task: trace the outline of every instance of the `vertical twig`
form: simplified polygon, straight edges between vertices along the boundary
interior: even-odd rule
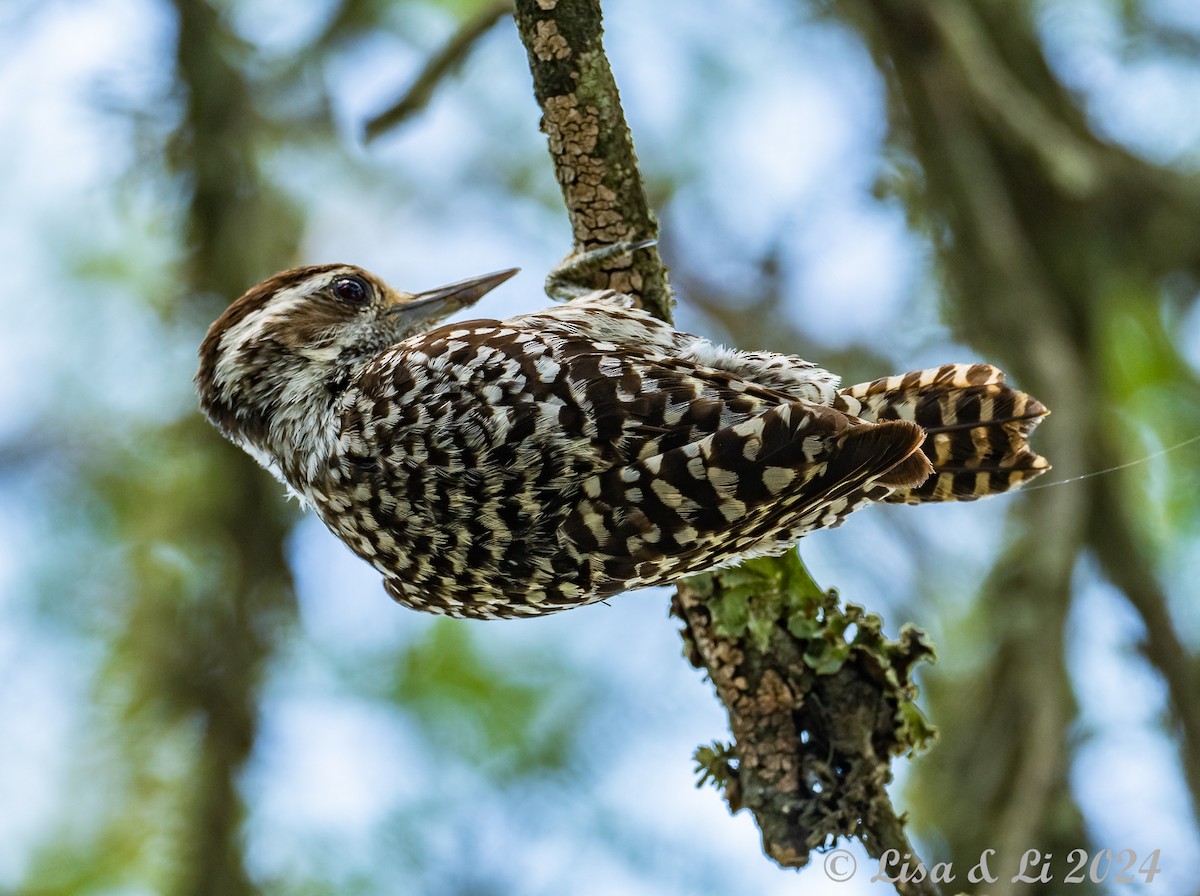
[[[536,99],[542,111],[542,123],[571,224],[575,253],[622,241],[657,238],[658,225],[649,205],[615,81],[602,45],[601,9],[597,0],[517,0],[516,22],[528,53]],[[671,320],[670,295],[665,269],[656,250],[647,250],[628,258],[618,258],[596,275],[595,288],[611,288],[633,295],[647,310],[664,320]]]

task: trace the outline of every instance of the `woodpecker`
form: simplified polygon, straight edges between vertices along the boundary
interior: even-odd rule
[[[438,614],[478,618],[540,616],[756,556],[781,554],[809,531],[839,525],[848,514],[870,503],[969,500],[1008,491],[1050,468],[1028,445],[1028,434],[1049,411],[1035,399],[1006,385],[1002,371],[988,364],[950,364],[840,389],[838,377],[796,356],[729,349],[675,329],[634,306],[633,298],[615,291],[582,292],[564,304],[510,318],[440,323],[517,273],[506,269],[416,294],[396,290],[352,264],[327,264],[289,269],[251,288],[215,320],[201,346],[196,380],[202,410],[217,428],[274,474],[353,551],[381,572],[387,592],[401,605]]]

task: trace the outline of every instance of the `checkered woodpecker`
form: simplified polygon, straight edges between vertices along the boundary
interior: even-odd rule
[[[1049,468],[1027,445],[1028,434],[1047,411],[1038,401],[1005,385],[1001,370],[986,364],[950,364],[839,390],[837,377],[798,357],[727,349],[661,323],[612,290],[586,293],[564,304],[518,317],[437,324],[516,273],[510,269],[417,294],[398,292],[356,266],[333,264],[287,270],[250,289],[213,324],[201,347],[197,382],[203,410],[222,433],[249,452],[316,512],[332,532],[381,573],[388,592],[401,604],[433,613],[483,618],[542,615],[751,557],[782,553],[809,531],[835,525],[867,503],[968,500],[1009,490]]]

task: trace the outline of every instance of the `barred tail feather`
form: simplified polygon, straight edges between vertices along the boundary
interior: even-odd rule
[[[886,501],[909,503],[970,500],[1009,491],[1051,469],[1046,460],[1029,448],[1028,435],[1050,411],[1033,397],[1006,386],[1003,371],[988,364],[954,364],[885,378],[843,389],[834,401],[834,408],[868,421],[903,420],[918,423],[927,433],[921,449],[933,465],[933,474],[920,486],[896,488]]]

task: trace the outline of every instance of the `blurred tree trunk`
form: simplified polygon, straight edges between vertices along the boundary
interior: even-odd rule
[[[130,804],[113,814],[108,840],[125,838],[124,848],[139,853],[159,891],[177,896],[245,896],[257,892],[245,870],[239,780],[255,742],[259,716],[259,690],[265,666],[296,610],[283,544],[290,523],[276,487],[242,452],[229,445],[197,413],[190,413],[164,433],[145,433],[146,442],[165,454],[164,461],[120,483],[136,522],[126,541],[133,545],[132,587],[124,602],[125,616],[109,674],[129,702],[122,730],[133,778]],[[182,225],[187,249],[177,311],[212,319],[241,291],[295,253],[298,219],[268,186],[256,163],[256,143],[262,133],[243,66],[249,55],[211,5],[201,0],[171,0],[177,19],[175,75],[183,116],[166,154],[172,171],[187,188]],[[154,844],[127,842],[145,837],[148,828],[157,831]]]
[[[915,158],[921,171],[910,206],[934,237],[948,285],[950,317],[958,335],[1048,404],[1055,416],[1039,433],[1041,449],[1063,474],[1102,469],[1133,459],[1144,450],[1120,417],[1153,423],[1166,443],[1191,429],[1174,414],[1155,419],[1154,409],[1133,403],[1117,349],[1122,318],[1152,342],[1154,354],[1188,397],[1194,422],[1200,389],[1164,330],[1159,315],[1164,279],[1173,272],[1200,274],[1200,182],[1149,164],[1094,136],[1077,101],[1057,82],[1043,56],[1029,5],[1023,0],[923,0],[837,0],[834,11],[862,33],[889,85],[894,141]],[[1075,564],[1088,552],[1144,619],[1144,654],[1165,678],[1193,807],[1200,807],[1200,673],[1172,627],[1152,547],[1139,529],[1146,497],[1121,488],[1120,479],[1104,476],[1029,494],[1014,504],[1009,542],[978,597],[975,625],[986,660],[962,679],[929,674],[932,719],[944,730],[938,750],[920,769],[911,789],[918,823],[936,827],[952,858],[966,862],[989,846],[1010,862],[1031,846],[1060,856],[1089,841],[1069,786],[1069,732],[1075,709],[1064,660],[1064,634]],[[988,891],[997,896],[1016,887],[1004,877]]]
[[[290,574],[283,549],[289,521],[286,513],[267,509],[281,505],[278,487],[249,458],[226,442],[196,414],[181,425],[218,460],[227,477],[219,500],[212,501],[198,531],[225,543],[228,576],[189,609],[178,648],[189,671],[177,681],[185,686],[167,697],[201,720],[190,806],[180,831],[180,862],[172,892],[178,896],[235,896],[257,892],[245,873],[241,825],[244,813],[237,782],[253,747],[258,725],[259,687],[265,665],[295,611]],[[212,5],[202,0],[172,0],[178,16],[177,77],[186,97],[185,116],[176,138],[174,164],[192,188],[187,214],[189,257],[186,295],[215,317],[232,298],[294,255],[300,228],[298,217],[269,187],[256,162],[256,139],[262,132],[244,72],[236,64],[246,57]]]

